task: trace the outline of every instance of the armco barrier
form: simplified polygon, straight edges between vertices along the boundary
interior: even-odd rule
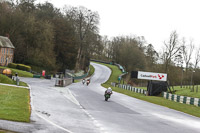
[[[112,62],[114,61],[110,62],[102,61],[100,60],[90,59],[90,61],[98,62],[101,63],[114,65],[118,66],[118,67],[122,72],[124,76],[124,73],[126,73],[125,69],[119,64],[115,63]]]
[[[90,59],[90,61],[92,61],[102,63],[107,64],[111,64],[111,62],[102,61],[100,60]]]
[[[136,88],[132,86],[128,85],[120,84],[118,84],[111,82],[111,85],[115,87],[118,86],[120,88],[131,91],[137,93],[145,94],[146,96],[147,91],[143,89]]]
[[[89,68],[87,73],[81,76],[76,76],[72,78],[76,80],[86,78],[88,76],[90,69],[91,68]]]
[[[42,76],[40,75],[35,75],[34,73],[33,78],[40,78]]]
[[[82,79],[88,76],[88,73],[85,74],[81,76],[73,77],[75,79]]]
[[[200,99],[198,98],[194,98],[190,97],[182,96],[177,95],[166,92],[163,92],[163,97],[166,99],[177,102],[186,104],[190,105],[194,105],[200,107]]]

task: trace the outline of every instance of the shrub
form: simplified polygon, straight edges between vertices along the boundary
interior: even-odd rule
[[[9,68],[13,68],[16,69],[17,68],[17,64],[13,63],[9,63],[8,66]]]
[[[17,69],[18,69],[30,72],[31,71],[31,67],[23,64],[17,64]]]
[[[31,71],[31,67],[27,65],[21,64],[9,63],[8,66],[10,68],[12,68],[26,71],[30,72]]]

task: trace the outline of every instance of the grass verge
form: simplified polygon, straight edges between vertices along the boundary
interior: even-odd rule
[[[159,105],[163,106],[180,111],[194,116],[200,117],[200,107],[195,107],[197,106],[191,105],[183,104],[168,100],[163,98],[164,97],[154,96],[146,96],[142,94],[132,92],[132,91],[125,90],[117,87],[112,87],[113,91],[115,91],[132,97],[143,100],[149,102]],[[117,82],[117,79],[121,72],[117,67],[118,66],[115,66],[107,64],[102,64],[110,68],[112,71],[111,75],[108,81],[101,85],[106,88],[107,88],[111,86],[111,82]]]
[[[16,133],[12,131],[4,130],[0,129],[0,133]]]
[[[2,119],[14,121],[26,122],[30,122],[30,104],[29,90],[24,88],[19,88],[15,87],[5,86],[0,85],[0,119]]]
[[[92,74],[93,76],[93,74],[95,70],[95,69],[92,65],[88,66],[90,67],[90,70],[88,76],[89,78]]]

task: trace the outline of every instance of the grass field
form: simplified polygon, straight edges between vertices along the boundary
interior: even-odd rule
[[[149,102],[163,106],[180,111],[185,113],[199,117],[200,117],[200,107],[195,107],[197,106],[191,105],[183,104],[168,100],[163,98],[164,97],[158,96],[146,96],[142,94],[141,94],[126,90],[116,87],[112,87],[113,91],[114,91],[125,94],[126,95]],[[109,88],[107,87],[111,86],[111,82],[117,82],[117,79],[121,72],[118,68],[117,66],[110,65],[106,64],[102,64],[108,66],[112,71],[112,73],[108,81],[101,85],[104,87]]]
[[[196,87],[195,85],[194,92],[191,92],[191,90],[188,86],[188,88],[183,87],[185,88],[181,88],[180,86],[176,86],[174,87],[175,93],[175,94],[185,96],[197,98],[200,98],[200,86],[198,86],[198,93],[197,91],[196,93],[196,89],[197,85]]]
[[[200,87],[199,85],[197,90],[197,86],[194,87],[194,91],[192,93],[191,90],[189,87],[187,89],[186,87],[182,88],[179,86],[174,86],[174,90],[173,94],[176,94],[182,96],[192,97],[196,98],[200,98]],[[147,87],[135,87],[138,88],[142,89],[147,90]],[[171,89],[173,92],[172,86]]]
[[[16,75],[14,74],[18,73],[18,76],[21,77],[33,77],[33,74],[29,72],[24,71],[16,69],[14,69],[6,67],[0,66],[0,68],[5,68],[3,69],[7,68],[12,70],[12,75]]]
[[[0,85],[0,119],[10,120],[13,121],[30,122],[30,107],[29,102],[30,104],[29,90],[24,88],[20,88],[14,87],[4,86]]]

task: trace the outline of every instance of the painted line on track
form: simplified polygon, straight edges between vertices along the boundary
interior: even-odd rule
[[[70,97],[74,97],[72,98],[75,99],[78,106],[79,104],[80,109],[91,119],[96,127],[100,129],[100,132],[105,133],[107,132],[105,130],[100,123],[87,111],[78,101],[78,99],[77,101],[73,93],[68,89],[69,94],[73,95]]]
[[[33,112],[37,113],[35,114],[47,122],[56,127],[69,133],[73,133],[73,132],[67,129],[60,126],[45,118],[39,114],[35,111]]]
[[[29,87],[21,86],[14,85],[8,84],[0,83],[0,85],[8,86],[20,88],[24,88],[29,89]]]

